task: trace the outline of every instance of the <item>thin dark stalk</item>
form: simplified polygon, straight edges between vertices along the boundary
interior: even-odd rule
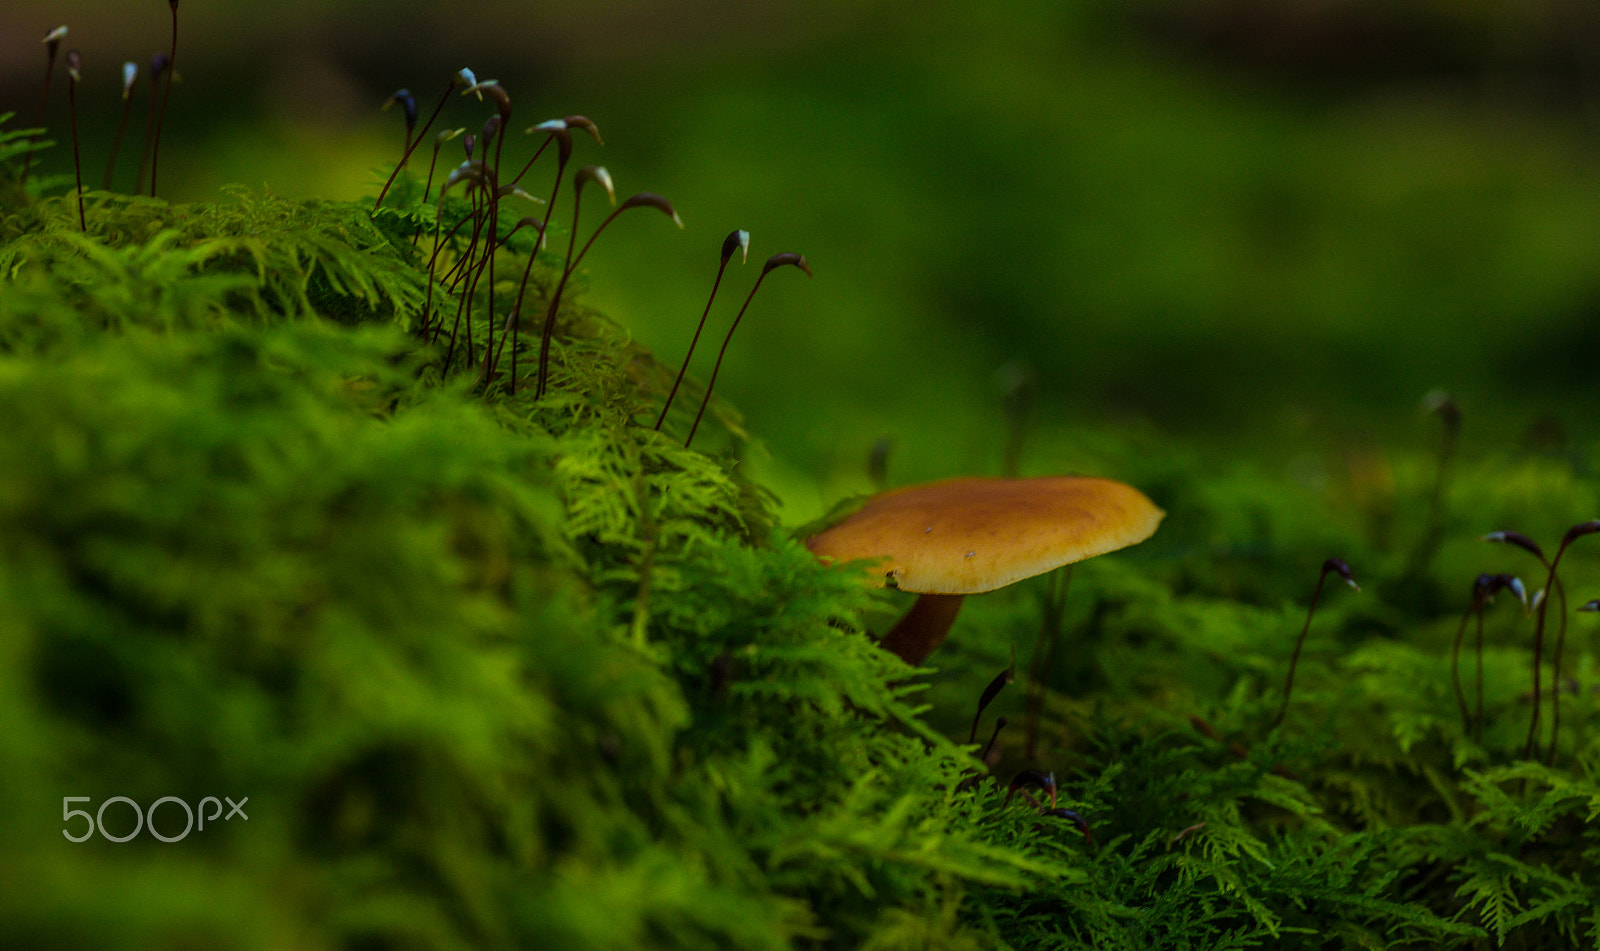
[[[487,296],[488,313],[485,319],[487,326],[486,346],[480,375],[485,388],[490,382],[489,375],[493,369],[492,364],[496,351],[494,336],[496,316],[495,301],[495,259],[497,250],[503,242],[498,240],[498,217],[499,197],[497,193],[492,195],[490,203],[490,219],[488,239],[485,254],[489,284]],[[484,266],[479,266],[479,273],[484,272]]]
[[[469,189],[483,185],[483,163],[468,160],[452,171],[438,191],[438,210],[445,208],[445,196],[458,181],[467,181]],[[472,205],[472,240],[468,243],[466,252],[458,260],[458,264],[464,259],[469,262],[477,247],[478,233],[482,216],[478,210],[477,194]],[[456,334],[461,326],[461,312],[463,301],[456,305],[456,320],[450,328],[450,348],[445,355],[445,361],[439,375],[450,372],[450,363],[456,351]],[[434,273],[434,264],[442,247],[438,241],[438,226],[441,216],[435,213],[434,242],[434,257],[429,262],[429,281]],[[434,339],[437,339],[445,321],[442,317],[434,329]],[[455,229],[451,229],[451,236],[462,226],[458,223]],[[451,294],[457,285],[451,285]],[[473,154],[469,146],[467,155]],[[458,274],[457,284],[462,281]]]
[[[461,266],[465,258],[464,254],[458,258],[445,273],[437,278],[438,283],[447,284],[446,295],[453,295],[459,286],[462,272]],[[436,219],[435,249],[430,261],[430,281],[434,280],[432,275],[438,257],[443,248],[439,241],[439,233],[440,220]],[[451,241],[465,224],[474,220],[474,215],[470,212],[454,225],[450,234],[444,236],[444,241]],[[434,343],[442,329],[442,318],[434,327],[434,331],[429,343]],[[427,316],[427,308],[431,307],[431,287],[428,302],[425,306],[425,319]]]
[[[1473,585],[1472,600],[1470,605],[1463,615],[1454,640],[1451,658],[1451,671],[1452,683],[1462,721],[1464,735],[1471,729],[1471,721],[1459,675],[1459,655],[1468,622],[1474,614],[1478,615],[1480,627],[1480,645],[1481,641],[1482,608],[1487,596],[1487,590],[1492,576],[1480,573]],[[1481,680],[1481,652],[1479,658],[1479,675]]]
[[[476,243],[471,242],[468,249],[474,252],[471,257],[465,254],[458,256],[440,278],[440,282],[448,284],[451,294],[456,291],[468,272],[468,269],[476,259]],[[452,241],[463,226],[474,221],[476,211],[467,214],[453,226],[452,231],[444,237],[446,241]]]
[[[564,125],[559,129],[552,129],[552,137],[558,144],[558,165],[546,211],[540,227],[540,243],[542,247],[548,235],[548,229],[561,182],[572,152],[572,137]],[[544,324],[541,330],[540,353],[534,398],[542,398],[545,389],[550,338],[561,293],[567,277],[564,267],[558,286],[552,296]],[[575,236],[577,203],[575,198],[575,217],[571,227]]]
[[[1449,394],[1442,391],[1435,391],[1425,396],[1424,405],[1428,412],[1439,415],[1443,430],[1438,452],[1435,478],[1430,494],[1424,531],[1410,555],[1407,566],[1401,577],[1408,579],[1422,578],[1433,559],[1444,536],[1446,515],[1445,508],[1461,426],[1461,412],[1459,406]]]
[[[1544,589],[1545,597],[1541,598],[1535,620],[1534,643],[1532,669],[1533,686],[1532,697],[1533,705],[1529,728],[1522,755],[1524,759],[1531,758],[1535,747],[1539,720],[1541,711],[1541,673],[1543,634],[1551,584],[1561,553],[1559,548],[1557,554],[1548,567],[1547,579]]]
[[[654,426],[655,431],[660,430],[682,381],[704,327],[725,270],[733,252],[737,248],[743,251],[745,260],[747,260],[749,236],[748,231],[736,230],[729,234],[723,243],[719,267],[706,305],[685,356],[683,363]]]
[[[495,353],[494,336],[496,315],[495,298],[496,270],[495,262],[500,241],[498,230],[498,210],[502,194],[497,185],[499,162],[511,109],[508,95],[496,84],[486,88],[491,98],[495,100],[499,112],[484,124],[483,152],[486,164],[485,181],[483,189],[488,206],[489,221],[485,252],[473,280],[473,294],[480,276],[487,270],[488,280],[486,325],[487,329],[486,344],[481,374],[483,384],[487,386],[492,359]],[[488,135],[496,137],[496,157],[494,166],[486,166],[489,147]],[[469,338],[469,362],[471,362],[471,342]]]
[[[410,142],[404,152],[400,161],[386,181],[375,202],[371,215],[375,217],[377,211],[381,206],[386,195],[400,171],[404,167],[410,156],[427,132],[447,101],[452,90],[463,81],[459,73],[452,77],[440,94],[434,109],[418,134]]]
[[[493,178],[497,181],[503,151],[504,141],[510,130],[510,122],[512,111],[509,96],[502,87],[496,84],[486,88],[489,98],[494,101],[497,111],[498,123],[497,130],[499,137],[496,146],[495,161],[491,170]],[[487,153],[487,142],[485,149]]]
[[[596,141],[603,145],[603,141],[593,121],[582,115],[575,115],[557,120],[549,120],[528,128],[525,133],[543,131],[550,133],[521,170],[509,183],[513,185],[519,183],[553,140],[562,140],[563,149],[570,157],[571,145],[570,129],[576,127],[588,132]],[[563,158],[562,165],[567,159]]]
[[[1484,675],[1483,655],[1484,625],[1483,613],[1480,611],[1477,618],[1475,647],[1476,653],[1475,682],[1475,700],[1473,730],[1473,741],[1481,746],[1484,720],[1484,702],[1483,697]]]
[[[436,169],[438,154],[443,144],[454,139],[464,132],[464,127],[453,130],[446,130],[438,134],[435,139],[422,201],[428,201],[431,193],[431,185]]]
[[[1429,401],[1429,409],[1441,417],[1443,432],[1439,449],[1436,476],[1429,498],[1426,538],[1436,540],[1442,534],[1444,521],[1444,504],[1457,447],[1461,425],[1461,413],[1458,405],[1449,395],[1440,393],[1433,396]]]
[[[491,367],[491,373],[497,368],[508,336],[512,339],[512,350],[508,391],[513,396],[516,390],[517,370],[517,353],[520,340],[520,316],[526,288],[539,245],[543,239],[542,230],[533,249],[530,250],[512,312],[502,333],[501,344],[501,351],[496,353],[494,367]],[[539,229],[540,224],[529,217],[519,222],[518,227],[528,223]],[[511,237],[508,232],[507,241]]]
[[[569,241],[568,258],[550,303],[541,340],[541,362],[536,398],[541,398],[547,389],[549,366],[549,346],[563,291],[569,279],[598,238],[622,213],[637,207],[652,207],[669,216],[680,229],[684,226],[681,219],[666,198],[653,193],[636,193],[620,203],[592,233],[582,248],[574,256],[572,252],[575,241],[582,185],[591,180],[600,182],[614,201],[614,191],[609,173],[601,166],[586,166],[574,175],[574,210],[573,229]]]
[[[177,23],[178,0],[169,0],[172,23],[172,36],[171,49],[168,55],[166,78],[161,107],[157,120],[151,159],[151,197],[155,197],[156,193],[159,158],[159,149],[164,120],[170,96],[170,90],[176,63],[176,52],[178,36]]]
[[[393,93],[381,108],[385,112],[392,104],[399,103],[402,108],[404,124],[402,147],[403,153],[410,148],[414,136],[417,113],[415,99],[408,89],[402,88]]]
[[[981,695],[974,716],[969,734],[969,744],[974,743],[981,716],[986,707],[997,697],[1004,687],[1014,682],[1015,678],[1015,659],[1014,650],[1007,668],[1000,672],[987,686]]]
[[[1558,580],[1553,583],[1558,602],[1559,623],[1555,648],[1552,657],[1553,672],[1552,677],[1551,710],[1552,716],[1551,743],[1546,759],[1547,765],[1553,765],[1556,754],[1560,723],[1560,705],[1562,658],[1567,625],[1567,605],[1563,583]]]
[[[723,359],[732,336],[750,303],[764,280],[765,276],[776,268],[785,265],[794,265],[811,277],[812,271],[804,256],[793,252],[776,254],[768,259],[750,292],[737,314],[720,349],[711,376],[708,381],[703,399],[685,443],[685,449],[690,446],[708,404]]]
[[[124,79],[123,92],[124,108],[105,168],[102,185],[103,189],[109,191],[111,187],[116,160],[123,142],[132,111],[132,91],[137,73],[137,65],[131,61],[124,64]]]
[[[467,285],[459,298],[456,318],[453,325],[442,374],[447,374],[453,358],[458,334],[465,315],[467,344],[469,354],[466,361],[471,362],[470,348],[471,346],[470,301],[472,285]],[[473,205],[473,228],[465,256],[468,261],[474,256],[479,238],[482,232],[482,212],[480,200],[475,193]],[[457,278],[459,283],[465,276],[465,270]]]
[[[573,149],[572,135],[564,128],[553,131],[552,137],[558,143],[557,170],[552,186],[550,196],[546,204],[546,210],[540,229],[542,247],[548,234],[548,229],[565,169],[569,164]],[[537,151],[534,158],[538,157]],[[544,150],[542,145],[540,151]]]
[[[86,219],[83,200],[83,191],[79,142],[76,118],[76,100],[75,93],[77,84],[81,76],[81,54],[75,49],[66,53],[69,81],[69,117],[72,136],[75,173],[75,192],[80,219],[81,231],[87,232]]]
[[[136,194],[142,191],[153,143],[156,120],[157,90],[163,75],[169,66],[167,53],[158,53],[152,59],[150,69],[150,82],[147,100],[147,112],[140,152],[140,163],[133,191]]]
[[[536,161],[540,158],[545,150],[555,138],[553,131],[536,150],[520,172],[511,180],[511,184],[515,184],[519,182],[531,168]]]
[[[458,129],[445,131],[436,136],[422,200],[425,205],[429,201],[431,186],[435,173],[440,147],[446,142],[454,138],[464,130]],[[419,239],[422,232],[422,225],[419,220],[418,226],[413,236],[412,242],[414,246]]]
[[[484,357],[484,371],[488,371],[490,359],[494,351],[494,334],[496,313],[495,302],[495,278],[496,239],[498,228],[498,201],[490,201],[489,233],[484,256],[487,261],[488,282],[485,321],[487,333],[486,346]]]
[[[494,328],[491,322],[482,366],[478,383],[487,389],[497,374],[500,360],[506,344],[507,337],[514,332],[514,318],[509,313],[497,347],[494,342]],[[492,255],[505,246],[516,232],[526,225],[539,226],[530,216],[520,219],[503,237],[495,238],[498,227],[496,210],[495,222],[491,228],[489,254]],[[497,189],[495,193],[496,209],[499,200],[512,195],[537,200],[518,187],[508,185]],[[491,283],[489,297],[491,306],[490,321],[494,321],[496,317],[493,306],[494,296],[494,265],[492,257],[489,263]],[[522,294],[520,287],[515,306],[520,309]],[[530,252],[528,268],[531,268],[534,255]],[[515,352],[513,352],[513,374],[515,370]],[[525,269],[524,282],[529,275]]]
[[[574,256],[583,185],[592,180],[601,183],[614,203],[614,190],[609,173],[603,166],[584,166],[574,176],[574,216],[570,226],[568,247],[562,273],[551,299],[541,337],[540,362],[535,399],[541,399],[546,392],[548,380],[549,347],[563,291],[576,266],[598,236],[626,206],[615,209],[591,235],[581,252]],[[563,160],[570,154],[570,133],[562,141],[564,148]]]
[[[1330,572],[1338,574],[1349,586],[1358,591],[1359,587],[1353,580],[1349,567],[1343,560],[1336,558],[1328,558],[1322,566],[1310,602],[1304,624],[1295,645],[1287,675],[1280,708],[1269,729],[1276,729],[1284,718],[1290,698],[1299,657],[1320,597],[1325,579]]]
[[[469,190],[484,183],[483,163],[470,161],[472,136],[468,136],[468,160],[452,171],[442,186],[436,207],[434,244],[429,261],[429,289],[424,311],[424,326],[426,326],[431,310],[431,303],[437,260],[443,248],[440,237],[445,198],[449,190],[459,181],[467,181]],[[474,240],[446,274],[456,273],[464,261],[470,261],[473,255],[479,220],[475,198],[473,212],[459,220],[445,240],[453,240],[457,231],[470,219],[474,222]],[[429,340],[430,347],[436,342],[443,323],[442,316]],[[459,273],[449,289],[452,294],[459,284],[460,278]],[[452,352],[455,331],[453,327],[451,348]]]
[[[540,354],[535,399],[542,399],[547,387],[550,344],[562,294],[572,271],[574,250],[581,205],[582,172],[588,170],[587,166],[577,177],[574,189],[574,216],[570,225],[569,244],[561,275],[547,309],[546,319],[541,334]]]
[[[476,266],[462,271],[462,277],[466,282],[462,298],[465,305],[465,330],[466,352],[464,366],[470,366],[475,360],[474,348],[475,340],[472,331],[471,318],[480,281],[483,274],[486,261],[481,258]],[[490,222],[492,222],[495,204],[480,192],[474,206],[476,215],[479,220],[475,225],[475,233],[469,244],[468,263],[480,237],[484,241],[486,255],[492,255],[487,259],[492,261],[493,241],[492,224],[486,225],[483,221],[487,207]],[[470,269],[470,279],[466,278]]]
[[[433,249],[429,259],[429,287],[424,309],[423,322],[424,330],[426,327],[431,306],[432,287],[435,280],[436,263],[443,246],[440,233],[442,226],[442,203],[440,204],[440,213],[436,213],[436,224]],[[449,282],[452,292],[457,285],[451,276],[457,273],[462,260],[458,258],[456,262],[442,275],[437,278],[440,283]],[[453,240],[462,227],[472,219],[472,215],[468,214],[462,217],[452,228],[451,232],[443,236],[442,241],[447,242]],[[438,332],[436,326],[435,339]],[[430,345],[435,340],[430,340]]]
[[[53,74],[53,68],[61,41],[67,34],[68,30],[65,25],[48,32],[42,41],[46,47],[47,57],[43,87],[32,127],[37,129],[43,126]],[[24,158],[24,164],[18,182],[19,186],[25,183],[30,172],[36,150],[32,147],[39,137],[36,131],[29,139],[30,147]]]
[[[1509,588],[1526,605],[1525,590],[1520,580],[1507,574],[1480,574],[1473,582],[1471,603],[1463,616],[1454,640],[1451,658],[1452,685],[1462,719],[1464,736],[1470,731],[1480,736],[1483,713],[1482,689],[1483,677],[1482,646],[1485,608],[1497,592]],[[1464,691],[1459,674],[1459,656],[1468,620],[1475,615],[1477,620],[1476,659],[1476,717],[1469,715]]]
[[[996,747],[1000,733],[1004,727],[1008,725],[1008,719],[1002,716],[997,718],[992,735],[979,757],[981,762],[991,767],[1001,758],[996,754]]]
[[[1549,604],[1557,585],[1556,573],[1562,556],[1569,545],[1579,537],[1600,530],[1600,519],[1576,525],[1569,529],[1549,563],[1544,595],[1540,600],[1535,622],[1533,665],[1533,710],[1530,720],[1530,726],[1523,753],[1523,759],[1532,758],[1535,752],[1539,720],[1541,715],[1542,673],[1541,669],[1544,632]],[[1552,731],[1550,757],[1553,761],[1558,736]],[[1565,600],[1562,596],[1563,610]]]
[[[648,206],[656,208],[669,216],[680,228],[684,227],[681,220],[666,199],[652,193],[638,193],[624,200],[601,224],[591,235],[583,247],[573,259],[570,265],[574,272],[602,232],[620,215],[631,208]]]
[[[1580,606],[1576,611],[1589,613],[1600,612],[1600,600],[1591,600]]]
[[[435,282],[435,268],[439,250],[441,246],[440,235],[442,228],[442,214],[436,214],[434,240],[434,247],[429,259],[427,284],[424,307],[419,328],[419,336],[427,338],[430,346],[435,342],[438,330],[436,324],[432,337],[428,333],[433,293]]]
[[[434,284],[440,280],[435,277],[437,262],[444,247],[441,237],[444,203],[447,192],[458,181],[464,179],[471,180],[474,174],[473,164],[469,161],[464,163],[453,171],[442,186],[436,209],[434,242],[429,261],[429,286],[424,312],[424,326],[429,322]],[[434,324],[432,333],[429,339],[429,346],[435,345],[442,330],[443,316]],[[460,219],[445,240],[454,240],[455,234],[472,216],[470,214]],[[453,283],[449,292],[455,291]]]

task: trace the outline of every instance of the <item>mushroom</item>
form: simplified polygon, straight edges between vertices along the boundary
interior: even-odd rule
[[[1018,479],[965,477],[900,488],[875,496],[851,515],[805,541],[807,548],[825,563],[873,559],[876,583],[920,595],[913,607],[883,638],[880,646],[917,666],[945,639],[965,595],[987,592],[1065,565],[1141,542],[1153,534],[1165,513],[1137,490],[1125,484],[1101,478],[1056,476]]]

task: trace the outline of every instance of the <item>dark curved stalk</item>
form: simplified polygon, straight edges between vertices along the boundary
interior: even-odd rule
[[[142,191],[153,143],[157,111],[157,91],[163,76],[168,67],[168,58],[165,52],[153,55],[151,63],[149,91],[147,99],[147,111],[140,151],[140,163],[134,186],[134,194]]]
[[[511,395],[515,395],[517,374],[517,353],[520,340],[520,317],[526,288],[539,245],[543,239],[542,229],[539,237],[536,241],[535,247],[530,250],[512,312],[502,333],[500,350],[496,352],[495,361],[489,372],[492,374],[498,366],[508,337],[512,340],[512,350],[508,390]],[[518,222],[518,229],[525,224],[530,224],[537,228],[542,228],[540,224],[530,217]],[[511,232],[507,234],[506,241],[516,231],[515,227]]]
[[[156,192],[159,158],[159,149],[164,120],[170,96],[170,89],[176,64],[176,52],[178,36],[177,21],[178,0],[168,0],[171,13],[172,31],[171,48],[168,58],[165,83],[161,107],[157,119],[151,158],[151,197],[155,197]]]
[[[983,712],[990,703],[996,698],[1003,688],[1015,681],[1015,658],[1013,649],[1010,665],[993,679],[980,696],[969,733],[969,744],[975,743],[978,726]]]
[[[540,351],[535,396],[536,400],[543,398],[547,388],[549,351],[555,322],[563,291],[572,271],[574,250],[581,207],[581,195],[584,178],[582,173],[588,171],[587,167],[575,177],[574,196],[574,213],[569,232],[569,245],[560,278],[550,300],[541,334]]]
[[[516,184],[521,180],[537,161],[541,156],[550,143],[557,138],[553,130],[540,145],[533,154],[518,174],[511,180],[511,184]]]
[[[980,761],[991,768],[1000,758],[997,749],[998,738],[1003,728],[1008,725],[1008,719],[1002,716],[997,718],[992,735],[979,756]]]
[[[431,314],[432,291],[435,280],[434,275],[438,258],[443,246],[440,239],[444,202],[448,192],[458,181],[467,181],[469,190],[482,184],[484,180],[483,163],[470,161],[471,148],[468,148],[469,159],[452,171],[441,188],[436,210],[434,245],[429,261],[428,271],[429,275],[428,294],[425,304],[423,322],[424,329]],[[460,221],[453,227],[448,240],[470,219],[474,222],[473,242],[469,244],[467,252],[459,258],[446,274],[456,273],[464,260],[470,260],[474,251],[479,219],[475,196],[473,213]],[[442,329],[442,317],[429,338],[429,346],[433,345]],[[450,289],[452,293],[462,277],[459,273]],[[453,350],[456,328],[452,328],[451,354]],[[458,324],[460,311],[458,306]],[[447,358],[445,370],[449,362]]]
[[[392,184],[442,109],[452,90],[463,81],[459,74],[452,77],[440,94],[433,111],[421,130],[409,144],[403,153],[402,158],[386,181],[375,201],[371,216],[375,216]]]
[[[1479,574],[1473,583],[1471,603],[1464,613],[1453,644],[1451,659],[1452,685],[1463,723],[1463,736],[1470,731],[1476,737],[1480,737],[1483,718],[1483,668],[1482,649],[1485,608],[1498,591],[1508,589],[1516,593],[1521,602],[1526,605],[1525,590],[1520,580],[1508,574]],[[1459,656],[1468,620],[1476,615],[1476,700],[1475,715],[1469,715],[1464,691],[1459,674]]]
[[[656,431],[660,430],[682,381],[704,327],[725,270],[735,248],[743,250],[747,261],[749,234],[742,230],[735,230],[727,236],[723,243],[720,262],[708,300],[687,351],[682,365],[665,401],[654,427]]]
[[[1497,531],[1484,536],[1482,540],[1512,544],[1528,552],[1538,559],[1548,572],[1535,614],[1533,665],[1533,709],[1522,758],[1532,758],[1536,747],[1538,726],[1541,713],[1542,681],[1542,649],[1549,602],[1554,597],[1561,602],[1562,625],[1558,639],[1558,645],[1564,641],[1566,602],[1564,590],[1557,577],[1557,569],[1561,558],[1568,546],[1578,538],[1600,531],[1600,520],[1593,520],[1572,526],[1565,534],[1554,557],[1547,559],[1538,545],[1526,535],[1512,531]],[[1551,746],[1547,759],[1553,763],[1558,740],[1558,719],[1551,736]],[[1554,709],[1559,709],[1559,699],[1553,701]]]
[[[1424,576],[1444,537],[1446,516],[1445,505],[1461,428],[1461,410],[1455,400],[1445,391],[1433,391],[1424,398],[1424,409],[1440,418],[1443,431],[1438,449],[1435,479],[1430,493],[1424,532],[1411,552],[1401,578],[1414,582]]]
[[[1533,710],[1530,720],[1530,726],[1523,753],[1523,759],[1533,758],[1536,747],[1538,725],[1541,709],[1542,652],[1544,631],[1549,603],[1552,599],[1552,593],[1557,590],[1557,570],[1564,552],[1573,541],[1580,537],[1600,530],[1600,519],[1574,525],[1565,535],[1555,554],[1550,561],[1544,590],[1545,595],[1540,601],[1535,624],[1533,667]],[[1554,759],[1558,736],[1553,729],[1551,740],[1550,761]],[[1563,608],[1564,612],[1565,599],[1562,595]]]
[[[402,149],[403,153],[410,148],[414,136],[417,114],[415,99],[408,89],[402,87],[390,96],[381,107],[385,112],[392,104],[399,103],[403,110],[404,132],[402,142]]]
[[[487,337],[483,371],[487,374],[489,357],[493,354],[495,308],[494,304],[495,256],[498,234],[498,217],[499,197],[495,179],[495,168],[487,165],[489,142],[487,136],[483,142],[483,152],[485,159],[485,180],[481,189],[488,213],[488,225],[483,258],[475,270],[468,290],[470,314],[471,298],[475,295],[480,279],[487,269],[488,287],[487,299],[488,313],[486,319]],[[503,131],[503,123],[498,115],[489,120],[484,126],[485,136],[495,135]],[[469,319],[467,361],[469,365],[474,361]],[[505,94],[496,86],[491,90]],[[498,138],[503,144],[503,135]]]
[[[776,254],[768,259],[762,271],[736,316],[722,344],[704,395],[703,399],[685,443],[685,449],[690,446],[709,401],[721,364],[732,336],[750,303],[761,285],[766,275],[776,268],[785,265],[793,265],[804,271],[808,276],[812,276],[811,268],[803,255],[791,252]]]
[[[1555,647],[1552,656],[1552,680],[1551,711],[1552,715],[1551,742],[1546,759],[1547,765],[1553,765],[1556,754],[1560,723],[1560,705],[1562,658],[1567,627],[1567,603],[1562,582],[1556,579],[1554,587],[1558,601],[1559,622]]]
[[[470,364],[471,331],[470,312],[472,282],[467,282],[458,301],[457,315],[453,324],[445,360],[441,374],[447,374],[452,361],[461,324],[465,315],[467,344],[469,352],[467,360]],[[482,230],[482,211],[480,198],[475,193],[473,201],[473,228],[464,257],[469,261],[474,256]],[[457,277],[457,282],[462,284],[466,275],[465,268]]]
[[[425,333],[431,309],[432,289],[437,259],[443,246],[442,242],[452,241],[463,226],[474,219],[471,214],[463,216],[441,240],[442,216],[442,201],[437,215],[433,249],[429,259],[429,287],[423,314],[423,329]],[[461,263],[459,258],[446,272],[437,279],[440,283],[449,282],[452,292],[457,285],[453,277],[459,271]],[[430,344],[435,341],[430,339]]]
[[[69,32],[65,25],[49,31],[42,41],[46,47],[47,59],[43,87],[33,123],[33,128],[38,129],[43,126],[53,75],[53,69],[61,41]],[[29,139],[29,149],[25,155],[23,167],[18,182],[19,187],[25,183],[30,172],[36,150],[33,146],[37,141],[39,133],[35,132]]]
[[[124,81],[123,92],[124,108],[105,168],[102,183],[103,190],[111,190],[115,163],[124,140],[132,109],[132,92],[137,73],[137,65],[131,61],[124,64]]]
[[[427,202],[431,193],[431,185],[436,170],[438,154],[443,144],[454,139],[463,133],[465,129],[457,129],[453,130],[446,130],[438,134],[435,139],[422,201]]]
[[[445,142],[449,141],[462,133],[463,129],[443,131],[437,135],[433,146],[429,169],[422,198],[424,205],[428,202],[431,192],[431,185],[436,171],[437,161],[440,149]],[[415,246],[422,232],[422,225],[420,221],[412,239],[413,246]]]
[[[598,238],[622,213],[636,207],[652,207],[669,216],[680,229],[684,226],[681,220],[669,201],[654,193],[636,193],[620,203],[594,231],[576,255],[571,254],[575,241],[579,194],[584,183],[591,179],[602,183],[610,196],[614,193],[609,174],[602,166],[586,166],[574,176],[574,228],[568,251],[568,260],[551,301],[541,341],[541,370],[536,397],[542,397],[547,387],[548,375],[548,349],[562,293],[569,279]]]
[[[491,169],[492,177],[497,183],[505,139],[511,130],[509,125],[512,112],[509,95],[497,84],[486,89],[490,97],[495,103],[499,120],[498,129],[498,140],[496,144],[495,160]]]
[[[1359,587],[1354,581],[1349,567],[1343,560],[1336,558],[1329,558],[1322,565],[1310,602],[1304,624],[1295,645],[1286,679],[1281,705],[1269,729],[1276,729],[1284,719],[1292,690],[1298,660],[1316,608],[1318,603],[1325,579],[1330,572],[1338,574],[1349,586],[1358,591]]]
[[[488,311],[485,321],[487,326],[487,339],[480,376],[482,385],[489,386],[493,359],[496,353],[494,338],[496,316],[495,301],[495,284],[496,278],[495,259],[497,250],[504,242],[498,238],[498,210],[500,198],[496,190],[490,190],[488,195],[489,201],[489,227],[484,256],[486,265],[480,265],[477,271],[481,275],[487,269],[488,279],[487,301]]]
[[[567,157],[561,158],[561,165],[565,164],[571,153],[571,140],[570,129],[576,127],[588,132],[596,141],[603,145],[603,141],[593,121],[582,115],[573,115],[562,119],[545,121],[529,128],[524,132],[546,131],[548,135],[520,171],[508,184],[516,185],[522,179],[542,155],[552,141],[564,140],[562,148]]]
[[[81,163],[76,115],[76,87],[81,75],[81,54],[75,49],[66,53],[69,81],[69,116],[72,136],[75,173],[75,193],[80,219],[81,231],[87,232],[86,220],[84,208]]]

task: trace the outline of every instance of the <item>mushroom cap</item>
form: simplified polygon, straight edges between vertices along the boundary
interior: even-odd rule
[[[852,515],[805,541],[807,548],[826,563],[878,558],[874,571],[880,585],[890,585],[912,593],[973,594],[993,590],[1058,567],[1141,542],[1153,534],[1165,513],[1131,485],[1100,478],[1058,476],[1018,479],[963,477],[902,488],[877,495]]]

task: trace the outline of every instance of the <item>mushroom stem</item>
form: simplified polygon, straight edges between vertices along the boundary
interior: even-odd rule
[[[961,606],[965,595],[921,594],[913,606],[882,639],[879,645],[913,666],[919,666],[946,638]]]

